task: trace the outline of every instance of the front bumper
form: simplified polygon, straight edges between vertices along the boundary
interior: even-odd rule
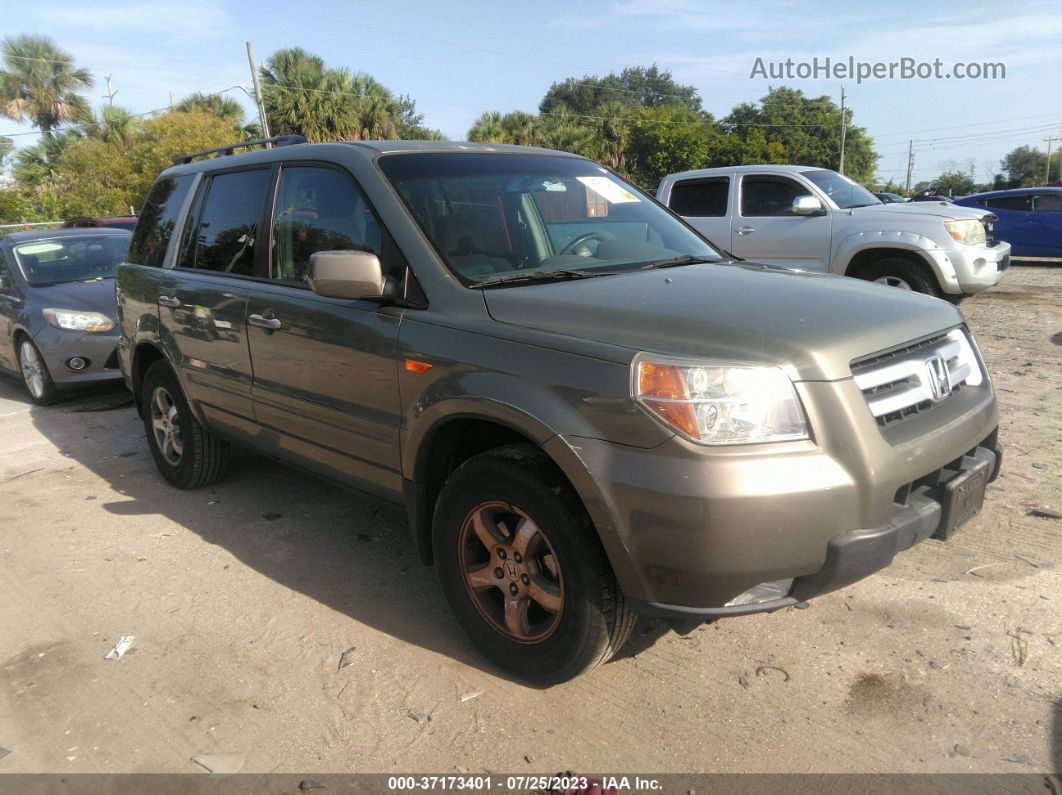
[[[989,288],[1000,282],[1010,265],[1011,244],[1001,241],[997,241],[989,246],[965,246],[943,252],[954,268],[957,284],[962,293],[973,294]]]
[[[945,502],[933,507],[934,496],[927,484],[951,479],[966,455],[985,447],[994,458],[997,414],[991,386],[966,387],[936,409],[903,421],[896,429],[879,427],[867,409],[864,398],[850,378],[835,382],[805,382],[796,384],[817,438],[810,441],[711,449],[674,438],[655,448],[643,449],[577,437],[554,437],[543,446],[568,476],[592,518],[626,599],[640,612],[676,618],[711,617],[767,611],[836,588],[888,564],[893,554],[937,532]],[[787,602],[726,605],[759,584],[789,579],[797,580]],[[843,550],[841,567],[832,561]]]
[[[38,331],[34,340],[46,363],[53,381],[60,387],[71,387],[84,384],[122,380],[122,374],[119,368],[116,348],[118,341],[118,333],[83,333],[46,326]],[[66,364],[76,355],[90,362],[84,369],[75,371]]]

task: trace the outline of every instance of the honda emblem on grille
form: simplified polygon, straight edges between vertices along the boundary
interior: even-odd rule
[[[943,400],[951,393],[952,388],[951,377],[946,363],[942,357],[936,356],[924,361],[928,376],[928,384],[932,398],[936,402]]]

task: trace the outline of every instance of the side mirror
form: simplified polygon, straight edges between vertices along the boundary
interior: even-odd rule
[[[310,255],[308,281],[311,288],[317,294],[328,297],[348,299],[378,299],[384,296],[386,282],[379,259],[374,253],[361,251],[321,251]]]
[[[793,215],[802,216],[807,216],[824,215],[826,211],[821,201],[817,197],[811,196],[800,196],[793,200],[792,211]]]

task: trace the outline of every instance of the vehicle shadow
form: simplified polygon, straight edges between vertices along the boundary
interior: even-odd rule
[[[227,475],[212,487],[185,492],[168,485],[158,473],[145,441],[143,426],[124,387],[69,400],[55,407],[30,409],[33,426],[58,450],[102,478],[120,498],[101,499],[93,504],[125,520],[121,531],[135,537],[144,532],[143,523],[163,518],[224,549],[248,567],[278,583],[374,629],[521,685],[478,655],[448,611],[433,570],[417,560],[403,507],[348,490],[244,450],[233,448]],[[0,383],[0,399],[25,400],[18,384]],[[248,614],[264,608],[258,604],[247,604]],[[98,411],[88,420],[85,411]]]

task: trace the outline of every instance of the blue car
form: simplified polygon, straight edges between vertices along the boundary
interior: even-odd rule
[[[999,217],[993,226],[993,237],[1011,243],[1013,257],[1062,257],[1062,187],[1043,187],[1039,188],[1023,188],[982,193],[953,200],[955,204],[989,209]]]

